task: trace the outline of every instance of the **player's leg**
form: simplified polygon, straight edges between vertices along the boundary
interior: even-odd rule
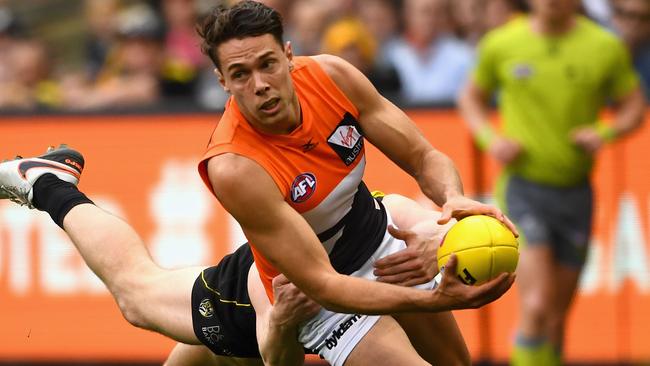
[[[389,316],[382,316],[366,335],[360,340],[345,362],[344,366],[355,366],[378,365],[388,366],[417,365],[432,365],[423,359],[413,347],[408,337],[396,320]],[[442,365],[445,363],[436,363]]]
[[[84,161],[80,153],[62,146],[36,158],[19,159],[0,163],[0,199],[9,199],[29,207],[48,212],[57,225],[64,228],[88,265],[107,286],[116,300],[126,319],[135,325],[163,333],[185,343],[199,343],[193,332],[189,300],[193,282],[200,270],[196,268],[174,271],[164,271],[153,262],[143,243],[133,229],[123,221],[95,206],[76,186],[83,169]]]
[[[163,366],[207,366],[211,365],[215,366],[226,365],[237,365],[234,363],[221,363],[217,360],[215,355],[205,346],[182,344],[184,343],[178,343],[172,350]]]
[[[503,197],[506,211],[518,226],[520,233],[520,256],[517,271],[517,278],[519,294],[520,316],[511,361],[513,366],[555,365],[557,361],[555,350],[548,337],[547,330],[549,311],[552,305],[553,287],[556,283],[553,233],[548,221],[548,210],[549,202],[555,199],[547,187],[516,177],[506,177]]]
[[[217,356],[205,346],[191,345],[180,343],[178,343],[174,348],[168,357],[163,366],[263,366],[261,359],[253,359],[237,358],[221,356]]]
[[[461,332],[451,312],[435,313],[399,314],[393,316],[405,331],[418,353],[426,360],[434,364],[447,365],[467,365],[471,363],[470,355]],[[384,197],[383,202],[390,212],[396,226],[414,231],[439,243],[456,220],[453,220],[443,226],[436,224],[441,214],[437,211],[427,209],[409,198],[399,195],[392,194]]]
[[[563,347],[566,321],[570,306],[575,296],[580,275],[580,269],[562,264],[556,264],[554,271],[556,280],[553,286],[552,302],[549,313],[547,324],[547,332],[549,340],[554,347],[559,358],[561,358]]]
[[[539,242],[520,245],[520,257],[517,272],[517,278],[519,295],[520,315],[512,358],[512,366],[554,365],[554,349],[547,336],[548,311],[552,305],[552,298],[555,275],[553,255],[550,244]]]
[[[422,358],[433,364],[440,365],[471,365],[471,357],[461,332],[451,312],[443,312],[441,313],[423,313],[401,314],[394,316],[397,321],[406,333],[412,344]]]
[[[64,229],[87,264],[105,284],[115,299],[124,317],[133,325],[158,332],[183,343],[199,344],[192,327],[191,298],[192,287],[203,267],[192,267],[175,270],[162,269],[153,261],[140,237],[127,223],[92,204],[82,204],[74,207],[68,212],[63,221]]]
[[[554,243],[555,265],[553,270],[555,277],[552,296],[547,318],[547,335],[555,349],[558,360],[561,360],[563,345],[565,323],[569,309],[576,292],[581,271],[586,260],[592,225],[593,201],[593,194],[589,182],[577,186],[565,188],[560,191],[561,197],[560,203],[553,206],[553,213],[548,220],[554,232]]]
[[[384,197],[382,201],[386,207],[390,212],[396,226],[402,228],[415,231],[420,235],[427,236],[440,242],[446,233],[456,221],[452,219],[446,225],[440,225],[436,223],[442,214],[438,211],[426,208],[410,198],[397,194],[389,194]]]

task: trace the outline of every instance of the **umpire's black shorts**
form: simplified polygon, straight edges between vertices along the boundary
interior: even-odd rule
[[[244,244],[233,253],[223,258],[218,265],[206,269],[197,277],[192,290],[192,315],[194,331],[199,340],[217,355],[244,358],[260,358],[256,336],[256,316],[248,294],[247,285],[248,272],[253,262],[253,256],[248,244]]]

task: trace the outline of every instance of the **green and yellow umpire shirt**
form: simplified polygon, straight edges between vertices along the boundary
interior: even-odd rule
[[[583,181],[592,168],[592,158],[571,141],[570,132],[576,127],[596,123],[600,109],[610,100],[615,100],[634,90],[639,82],[624,45],[611,33],[583,17],[577,17],[575,26],[567,33],[560,36],[543,36],[532,31],[530,18],[522,16],[487,34],[479,44],[478,61],[472,77],[479,88],[488,93],[499,92],[498,98],[502,121],[502,133],[507,137],[519,142],[523,148],[523,154],[508,168],[509,172],[539,183],[561,186],[567,186]]]

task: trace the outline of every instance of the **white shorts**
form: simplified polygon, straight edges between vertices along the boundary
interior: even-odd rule
[[[322,308],[319,313],[300,327],[299,340],[305,348],[312,350],[323,358],[333,366],[342,366],[352,351],[360,341],[381,317],[376,315],[372,316],[368,315],[335,313]],[[381,244],[369,259],[364,263],[360,269],[350,275],[353,276],[373,280],[377,278],[373,273],[374,269],[373,264],[376,260],[406,248],[404,241],[396,239],[386,232]],[[425,290],[434,289],[434,280],[414,287]],[[388,225],[392,225],[392,218],[387,210]]]

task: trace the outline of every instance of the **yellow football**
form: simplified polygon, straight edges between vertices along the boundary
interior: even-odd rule
[[[469,285],[478,285],[495,277],[504,272],[514,272],[517,266],[519,256],[518,247],[518,242],[514,235],[502,222],[490,216],[482,215],[473,215],[462,219],[452,226],[445,236],[437,252],[439,269],[445,266],[452,253],[456,253],[458,261],[457,274],[462,281]]]

